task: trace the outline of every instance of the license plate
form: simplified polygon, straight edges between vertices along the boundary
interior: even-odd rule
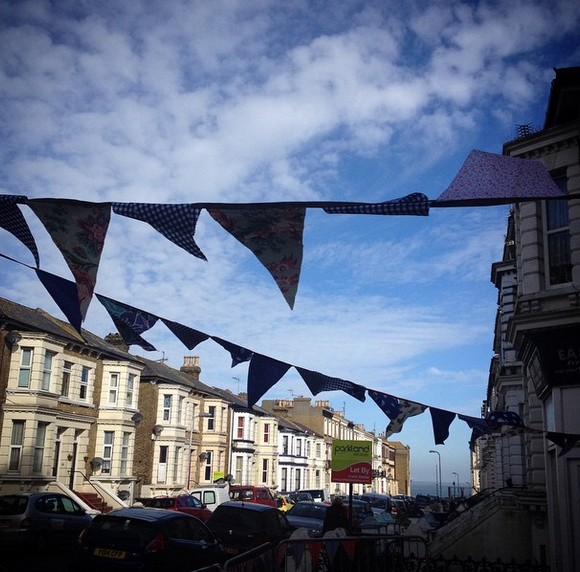
[[[97,557],[98,556],[115,559],[124,559],[127,552],[118,550],[102,548],[95,548],[94,553]]]
[[[0,520],[0,528],[8,528],[9,524],[9,521],[5,520],[4,521]]]
[[[240,551],[236,548],[232,547],[225,547],[224,550],[226,553],[231,554],[237,555],[239,552]]]

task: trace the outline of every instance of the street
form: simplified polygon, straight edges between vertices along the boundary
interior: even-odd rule
[[[43,555],[39,555],[35,552],[30,550],[14,551],[8,551],[3,552],[0,564],[0,572],[67,572],[69,561],[75,547],[69,547],[50,551]]]

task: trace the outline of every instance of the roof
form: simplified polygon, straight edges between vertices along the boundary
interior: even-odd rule
[[[100,517],[131,518],[151,522],[178,517],[189,516],[185,513],[169,510],[153,508],[128,507],[114,510],[102,515],[97,515]]]
[[[137,361],[136,357],[107,342],[85,329],[81,330],[82,336],[67,322],[58,319],[40,308],[34,309],[0,297],[0,325],[3,329],[47,333],[62,339],[67,342],[86,346],[114,359],[128,361]]]

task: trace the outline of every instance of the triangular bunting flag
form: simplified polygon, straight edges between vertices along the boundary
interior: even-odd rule
[[[386,415],[392,420],[396,419],[400,412],[399,407],[399,403],[397,398],[392,396],[375,390],[367,389],[369,395]]]
[[[487,434],[491,434],[491,429],[489,425],[485,419],[472,417],[460,414],[457,414],[458,418],[463,421],[465,421],[472,430],[472,434],[470,438],[469,445],[470,450],[473,451],[475,447],[475,443],[477,439],[483,435]]]
[[[194,237],[196,226],[201,210],[190,204],[177,204],[173,205],[163,204],[135,203],[113,203],[112,207],[114,213],[148,223],[156,230],[172,242],[196,257],[206,260],[205,256],[196,244]]]
[[[140,334],[147,331],[155,325],[159,318],[153,315],[133,307],[121,303],[101,295],[97,294],[97,298],[106,309],[111,317],[123,339],[128,346],[133,345],[138,345],[148,351],[156,351],[155,347],[141,337]]]
[[[231,367],[234,367],[240,363],[248,361],[252,358],[253,354],[252,351],[215,336],[211,336],[211,338],[229,352],[232,358],[232,363]]]
[[[365,388],[352,382],[338,378],[330,377],[318,372],[310,371],[296,366],[296,369],[300,374],[314,396],[323,391],[333,391],[338,390],[343,391],[354,397],[363,403],[366,399],[365,392]]]
[[[76,284],[59,276],[48,273],[39,269],[35,269],[37,276],[48,292],[66,317],[69,322],[82,337],[81,327],[82,319]]]
[[[431,407],[430,407],[434,436],[434,441],[436,445],[443,444],[445,440],[449,437],[449,428],[456,416],[456,413]]]
[[[532,200],[555,198],[561,198],[565,195],[557,187],[545,166],[540,161],[504,156],[481,151],[473,150],[466,159],[459,172],[450,185],[430,206],[456,206],[504,204]]]
[[[248,407],[252,408],[264,394],[280,380],[286,373],[291,366],[290,365],[256,353],[255,352],[249,364],[248,373],[247,389],[248,397]]]
[[[210,336],[204,333],[188,327],[176,322],[161,318],[162,321],[168,328],[189,350],[193,350],[198,344],[208,339]]]
[[[505,424],[515,426],[525,427],[523,422],[517,413],[509,411],[493,411],[485,418],[489,425],[500,424]]]
[[[306,210],[302,207],[284,208],[273,207],[260,209],[250,208],[245,209],[233,208],[207,208],[209,213],[220,225],[245,246],[251,250],[273,277],[290,307],[293,308],[299,281],[303,252],[303,245],[302,240]]]
[[[385,438],[388,439],[393,433],[397,433],[401,431],[406,420],[409,418],[423,413],[427,407],[423,405],[413,402],[401,399],[399,399],[399,407],[400,411],[398,416],[390,422],[386,429]]]
[[[36,244],[28,225],[20,209],[17,205],[18,201],[26,200],[26,197],[20,196],[0,195],[0,226],[15,236],[19,240],[30,250],[34,257],[37,267],[39,267],[39,255]]]
[[[561,450],[558,456],[560,457],[564,455],[574,448],[580,439],[580,434],[569,434],[558,432],[547,432],[545,437],[554,443],[561,448]]]
[[[100,258],[103,249],[110,218],[110,205],[87,203],[76,201],[39,201],[33,200],[28,203],[31,208],[44,225],[53,240],[63,255],[75,279],[77,286],[82,318],[84,319],[94,291]]]
[[[374,203],[347,205],[339,205],[328,207],[324,207],[324,211],[329,214],[362,214],[385,215],[411,215],[428,216],[429,212],[429,199],[424,193],[413,193],[404,197],[380,203]]]

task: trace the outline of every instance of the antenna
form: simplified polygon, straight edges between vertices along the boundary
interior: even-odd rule
[[[233,376],[232,379],[237,381],[237,394],[239,394],[239,390],[240,378],[239,376]]]
[[[166,355],[165,351],[162,351],[162,358],[161,358],[158,360],[155,361],[158,363],[164,363],[169,360],[168,359],[166,356]]]

